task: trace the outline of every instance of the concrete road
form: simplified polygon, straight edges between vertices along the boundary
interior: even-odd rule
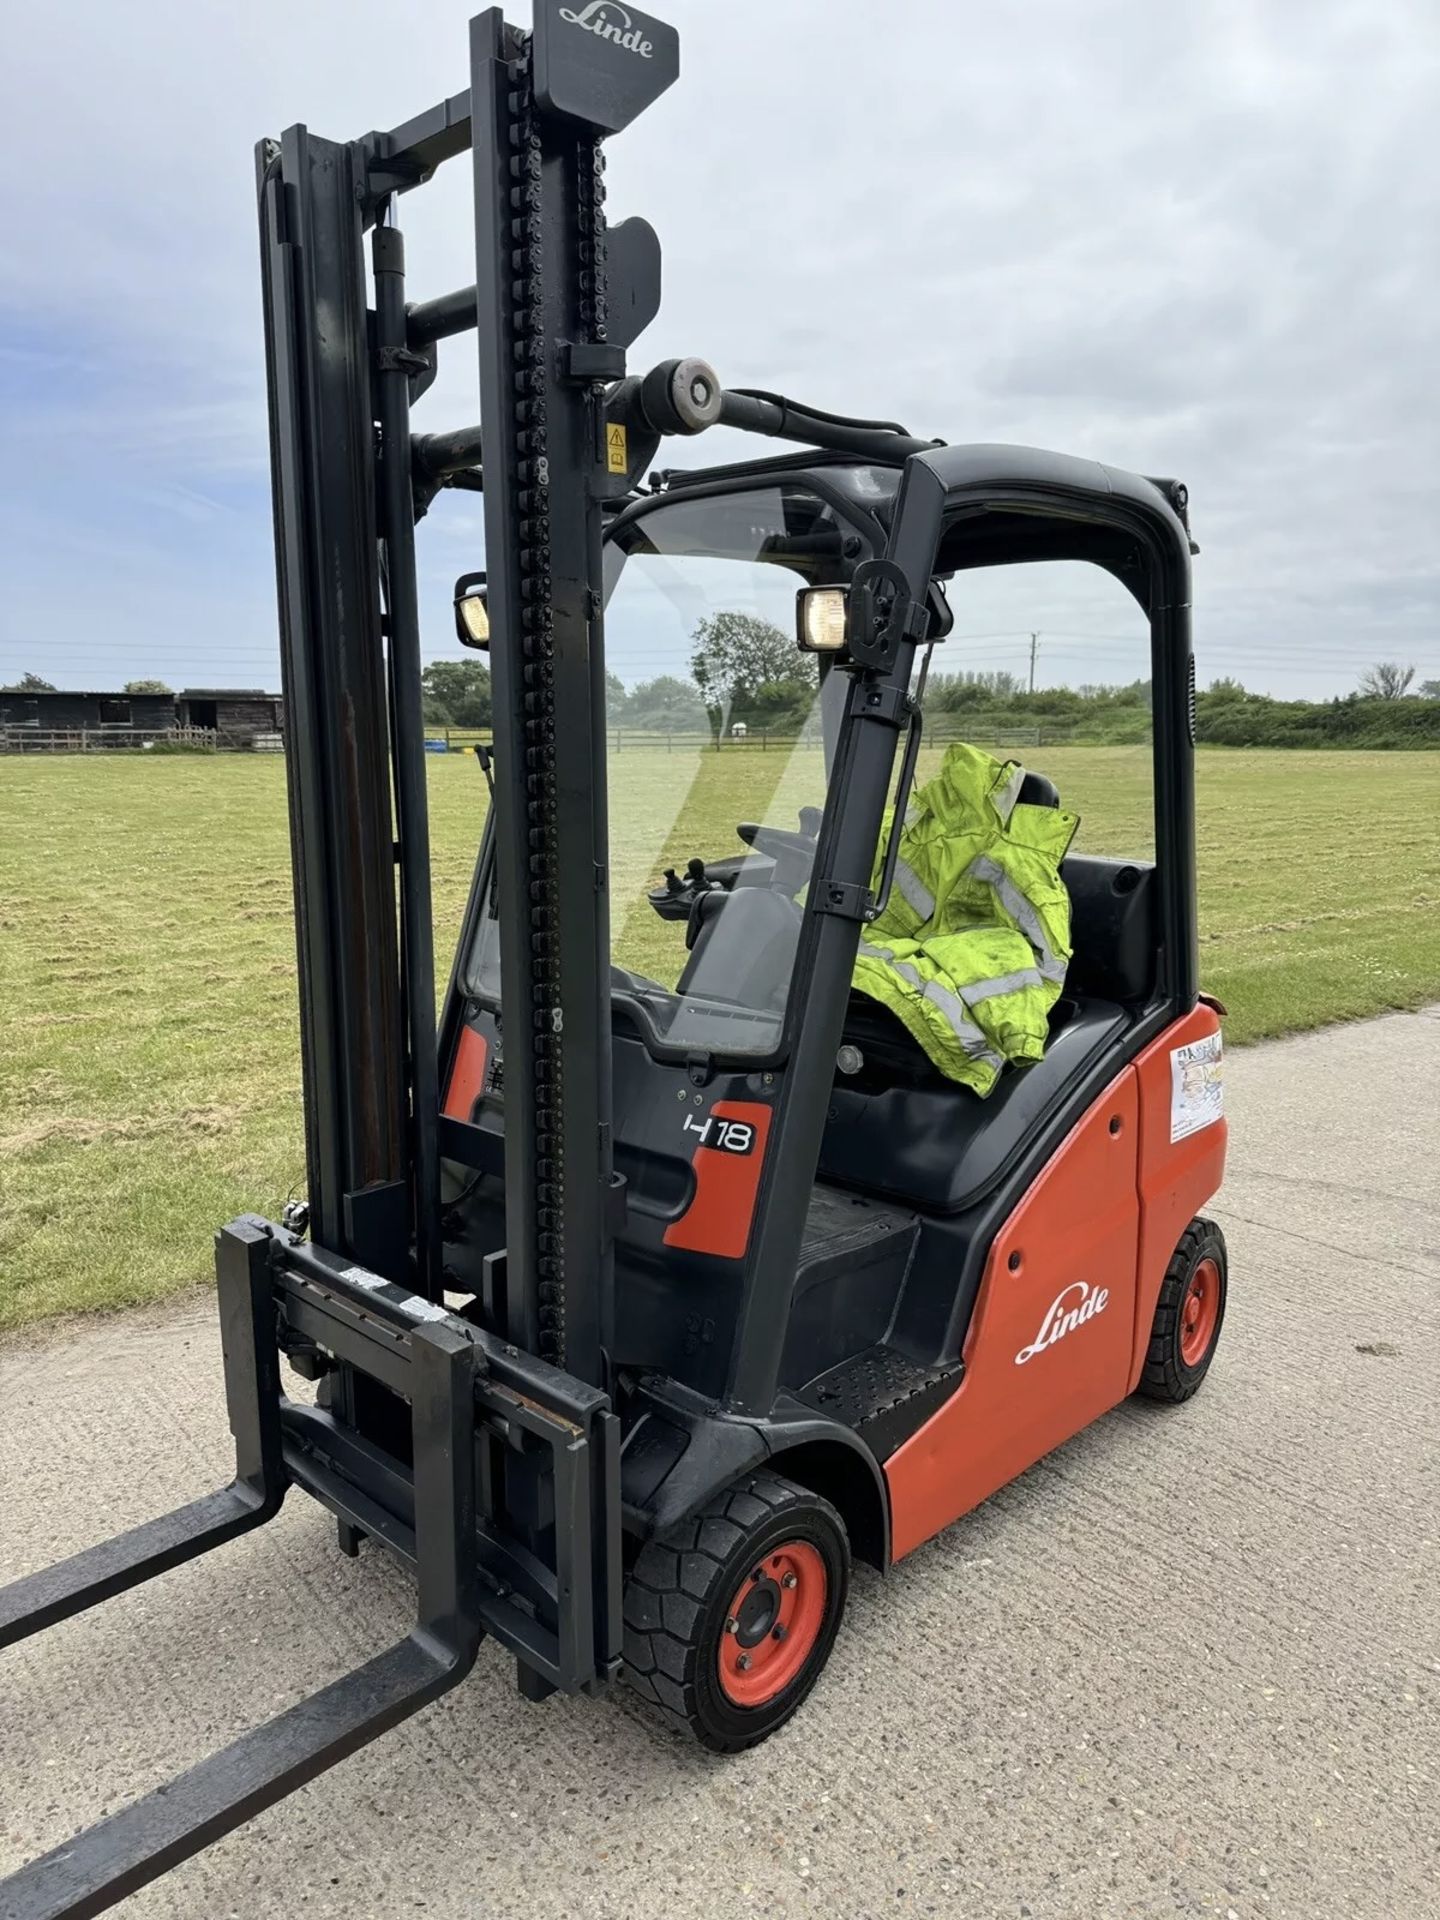
[[[754,1755],[716,1762],[651,1729],[630,1703],[520,1702],[509,1663],[488,1645],[466,1686],[128,1903],[133,1916],[617,1916],[945,1914],[972,1920],[1084,1920],[1202,1914],[1240,1920],[1424,1920],[1440,1910],[1440,1008],[1259,1048],[1230,1058],[1231,1176],[1217,1212],[1231,1240],[1234,1286],[1224,1347],[1202,1395],[1178,1412],[1127,1404],[909,1560],[887,1581],[862,1573],[831,1669],[800,1719]],[[271,1528],[0,1657],[0,1866],[12,1867],[193,1761],[404,1632],[410,1591],[381,1557],[342,1560],[321,1511],[299,1498]],[[20,1574],[222,1481],[229,1461],[209,1303],[11,1343],[0,1357],[0,1579]]]

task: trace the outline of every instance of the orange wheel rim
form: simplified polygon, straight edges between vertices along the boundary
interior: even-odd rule
[[[825,1562],[819,1550],[807,1541],[793,1540],[774,1545],[755,1559],[732,1597],[723,1627],[716,1661],[721,1692],[734,1706],[759,1708],[779,1696],[797,1678],[817,1642],[825,1618],[829,1583]]]
[[[1206,1258],[1197,1263],[1182,1302],[1180,1314],[1180,1353],[1185,1366],[1193,1368],[1202,1361],[1213,1339],[1218,1321],[1221,1290],[1219,1268],[1214,1259]]]

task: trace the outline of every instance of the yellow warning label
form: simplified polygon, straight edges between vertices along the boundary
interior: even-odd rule
[[[623,475],[628,469],[627,433],[624,424],[607,424],[606,432],[607,469],[610,473]]]

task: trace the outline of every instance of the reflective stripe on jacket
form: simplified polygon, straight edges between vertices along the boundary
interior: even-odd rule
[[[977,748],[961,744],[948,748],[937,774],[917,793],[907,812],[890,900],[862,938],[853,984],[896,1014],[941,1072],[982,1095],[989,1093],[1003,1065],[1041,1059],[1048,1034],[1048,1015],[1060,992],[1070,954],[1070,902],[1058,869],[1079,822],[1073,813],[1018,801],[1026,770],[1016,761],[1001,763]],[[888,844],[888,815],[878,857]]]

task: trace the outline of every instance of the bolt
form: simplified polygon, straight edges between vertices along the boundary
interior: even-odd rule
[[[782,1641],[786,1638],[787,1630],[783,1624],[777,1624],[772,1631],[772,1638],[777,1641]]]
[[[724,1629],[727,1634],[737,1634],[739,1623],[737,1617],[731,1616],[726,1619]]]
[[[736,1664],[739,1671],[749,1671],[752,1665],[752,1661],[751,1656],[747,1653],[742,1653],[738,1658]]]
[[[797,1575],[793,1572],[787,1572],[782,1576],[781,1585],[788,1590],[792,1590],[797,1586],[798,1582]]]

